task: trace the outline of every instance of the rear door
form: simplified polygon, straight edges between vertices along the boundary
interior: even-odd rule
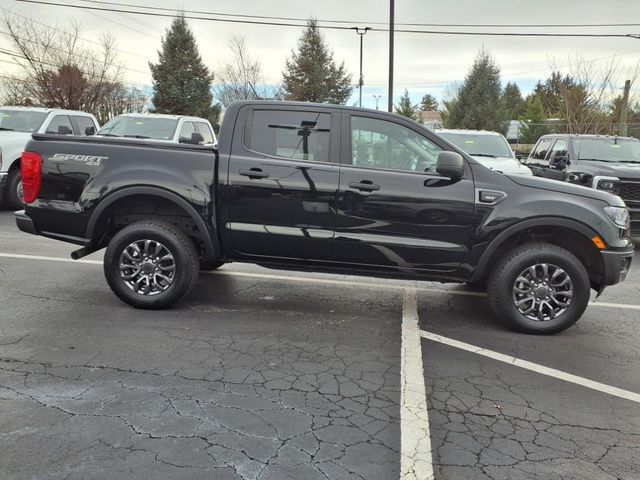
[[[334,257],[337,261],[369,267],[405,271],[453,271],[466,259],[472,227],[474,210],[474,186],[469,167],[465,177],[457,180],[442,177],[435,171],[438,153],[445,147],[437,137],[403,120],[369,114],[365,117],[355,114],[344,114],[343,161],[341,171]]]
[[[224,205],[228,210],[227,232],[230,232],[233,246],[238,256],[279,258],[284,259],[326,261],[330,260],[335,220],[335,208],[339,177],[339,109],[308,107],[298,107],[285,110],[274,106],[266,107],[247,106],[239,112],[236,130],[244,133],[233,137]]]

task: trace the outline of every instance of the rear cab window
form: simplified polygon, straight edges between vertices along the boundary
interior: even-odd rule
[[[249,117],[244,139],[245,147],[252,152],[274,157],[285,159],[321,162],[331,162],[330,148],[331,138],[330,134],[331,122],[331,114],[309,110],[292,111],[255,109]]]

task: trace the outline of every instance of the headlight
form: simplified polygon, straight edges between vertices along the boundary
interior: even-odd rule
[[[624,207],[607,206],[604,209],[607,214],[615,224],[621,228],[626,229],[630,228],[630,217],[628,209]]]
[[[619,191],[619,179],[615,177],[594,177],[594,188],[611,193],[618,195]]]

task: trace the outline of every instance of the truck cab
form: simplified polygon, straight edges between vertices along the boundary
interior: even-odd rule
[[[0,106],[0,199],[11,208],[18,209],[22,207],[22,184],[20,174],[20,157],[27,143],[31,138],[32,134],[51,134],[85,136],[95,134],[99,127],[99,123],[93,115],[79,111],[30,107]]]

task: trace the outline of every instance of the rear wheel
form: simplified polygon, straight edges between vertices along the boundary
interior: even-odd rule
[[[195,284],[199,271],[198,254],[193,241],[183,232],[169,223],[154,220],[134,223],[124,228],[116,234],[107,247],[104,259],[104,272],[108,283],[114,293],[123,301],[137,308],[156,309],[169,307],[185,296]]]
[[[499,261],[491,275],[488,284],[489,301],[495,313],[506,325],[515,330],[527,333],[540,334],[550,334],[565,330],[577,322],[584,312],[588,304],[590,296],[590,283],[588,274],[584,266],[576,256],[561,247],[544,243],[530,243],[518,247],[508,253]]]
[[[11,209],[18,210],[23,208],[22,184],[20,171],[18,168],[14,168],[9,172],[6,190],[6,203]]]

